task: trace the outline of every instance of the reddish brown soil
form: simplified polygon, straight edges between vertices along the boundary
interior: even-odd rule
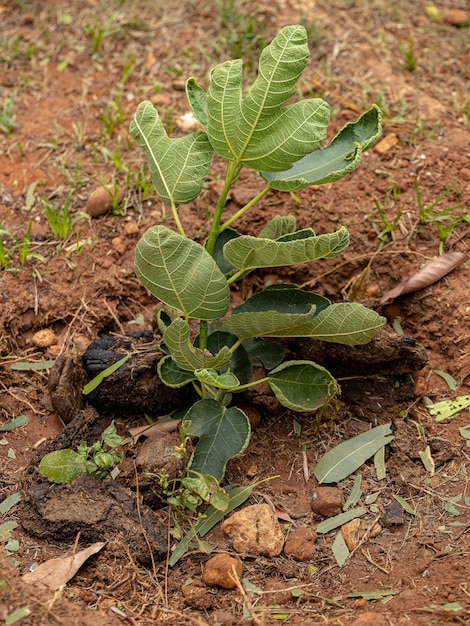
[[[48,402],[47,371],[16,371],[11,365],[52,359],[74,347],[80,351],[98,335],[135,331],[137,315],[143,316],[145,328],[150,327],[155,304],[133,274],[133,251],[139,236],[155,222],[172,226],[172,219],[148,187],[144,157],[129,137],[128,124],[139,101],[152,98],[171,133],[182,134],[177,119],[189,110],[181,87],[191,74],[203,81],[211,66],[235,53],[256,60],[250,25],[268,41],[285,23],[311,24],[311,61],[300,86],[304,94],[324,97],[332,105],[331,135],[375,101],[385,112],[384,135],[392,144],[366,152],[358,171],[337,183],[299,192],[299,205],[288,195],[272,192],[236,226],[255,235],[273,215],[295,213],[300,227],[312,226],[317,233],[330,232],[342,223],[350,229],[351,246],[339,259],[246,278],[236,299],[273,280],[294,282],[338,301],[350,297],[377,308],[383,294],[441,252],[460,251],[470,257],[470,76],[469,29],[429,20],[422,2],[371,0],[238,2],[238,20],[222,26],[219,8],[231,2],[123,2],[11,0],[0,4],[1,108],[13,96],[14,128],[0,134],[0,226],[22,241],[31,218],[30,256],[23,266],[16,251],[7,272],[0,269],[2,304],[0,311],[0,420],[3,424],[23,413],[30,419],[26,427],[2,433],[0,501],[24,485],[24,471],[40,444],[64,428]],[[265,595],[252,601],[267,608],[256,613],[257,623],[386,625],[470,624],[469,559],[469,449],[459,429],[470,422],[468,408],[450,421],[436,423],[424,405],[423,396],[434,401],[470,394],[470,266],[468,260],[439,281],[399,300],[386,312],[428,352],[428,363],[400,396],[391,383],[375,387],[357,380],[354,397],[343,398],[319,422],[314,418],[260,409],[261,421],[244,456],[229,464],[228,479],[245,484],[275,475],[280,477],[262,485],[248,502],[263,501],[262,493],[290,513],[298,526],[316,527],[309,505],[316,479],[303,480],[304,449],[310,473],[324,451],[374,425],[392,422],[395,440],[387,454],[387,478],[378,482],[372,464],[362,467],[364,494],[379,492],[376,503],[379,520],[396,495],[406,499],[417,515],[405,514],[404,525],[387,528],[360,546],[341,569],[330,550],[335,532],[319,537],[314,560],[304,564],[283,556],[273,558],[242,556],[245,578],[262,589],[304,589],[302,597]],[[13,534],[20,547],[0,571],[0,618],[25,605],[31,612],[19,624],[72,624],[243,623],[241,592],[205,590],[195,596],[184,596],[181,587],[188,579],[199,581],[206,554],[187,554],[172,570],[157,562],[154,570],[138,566],[123,542],[111,542],[55,597],[19,579],[35,563],[72,553],[73,543],[47,542],[23,532],[20,525]],[[67,243],[54,238],[45,219],[43,197],[59,209],[71,191],[70,212],[83,211],[89,194],[101,184],[115,181],[125,195],[118,209],[102,217],[77,222]],[[222,166],[217,161],[202,197],[179,212],[186,232],[201,242],[207,232],[206,212],[210,212]],[[420,225],[416,185],[424,205],[462,217],[441,243],[435,221]],[[234,211],[262,185],[255,175],[242,176],[226,210]],[[58,344],[43,350],[32,344],[33,333],[46,327],[56,332]],[[403,211],[390,236],[377,237],[384,227],[374,202],[381,204],[389,221]],[[347,594],[394,589],[389,602],[352,597]],[[443,16],[451,9],[470,10],[467,0],[443,0],[437,4]],[[418,456],[430,444],[437,469],[431,477]],[[207,538],[218,551],[228,547],[217,527]],[[444,508],[447,501],[461,495],[455,516]],[[21,503],[0,519],[18,521]],[[436,370],[448,373],[457,383],[452,391]],[[410,44],[413,50],[416,69],[405,67]],[[348,497],[355,476],[338,485]],[[72,247],[78,240],[86,242],[79,255]],[[293,418],[301,424],[300,436],[294,434]],[[11,248],[12,237],[3,235],[5,249]],[[367,267],[370,271],[364,284],[359,278]],[[33,201],[26,196],[36,182]],[[129,458],[125,469],[130,476],[133,468]],[[128,422],[119,427],[125,435]]]

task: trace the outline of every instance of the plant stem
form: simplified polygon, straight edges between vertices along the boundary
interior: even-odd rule
[[[217,202],[208,238],[205,247],[207,252],[212,256],[213,254],[217,238],[220,232],[220,223],[223,210],[226,204],[228,194],[230,190],[231,186],[238,176],[240,172],[240,166],[234,162],[228,162],[224,186]],[[207,346],[208,324],[206,320],[201,320],[200,324],[199,339],[199,347],[204,351]]]
[[[205,246],[208,253],[212,255],[214,250],[217,237],[221,231],[220,224],[222,213],[227,201],[227,196],[234,181],[239,175],[240,166],[233,162],[229,162],[227,168],[224,186],[217,202],[214,215],[211,226],[210,232]]]
[[[270,189],[271,189],[269,185],[266,187],[249,202],[231,217],[225,222],[220,226],[219,232],[221,232],[227,228],[235,221],[241,217],[260,200],[265,196]]]
[[[171,198],[171,208],[173,216],[174,219],[179,232],[181,236],[185,237],[186,236],[177,211],[177,208],[174,202],[173,198]]]

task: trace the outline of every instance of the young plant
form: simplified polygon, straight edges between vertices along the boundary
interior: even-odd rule
[[[16,116],[13,112],[14,104],[14,96],[10,96],[5,98],[2,108],[0,112],[0,131],[6,135],[10,135],[16,126]]]
[[[422,199],[418,182],[415,180],[415,191],[419,213],[419,224],[424,225],[432,223],[436,228],[439,241],[439,255],[443,255],[445,242],[457,225],[461,223],[470,224],[470,213],[464,211],[454,212],[461,208],[464,204],[457,204],[445,209],[436,209],[437,205],[450,193],[450,190],[446,190],[440,194],[434,202],[430,203],[424,203]]]
[[[69,449],[57,450],[45,455],[39,465],[39,471],[46,478],[56,483],[68,483],[83,475],[95,476],[99,478],[106,478],[122,462],[124,455],[115,449],[126,442],[118,435],[113,421],[102,433],[100,440],[89,446],[84,440],[77,446],[76,451]]]
[[[54,236],[58,239],[63,241],[67,240],[70,235],[75,224],[79,221],[85,219],[89,219],[89,216],[83,212],[78,212],[72,215],[69,208],[72,191],[70,191],[67,195],[63,206],[56,210],[45,196],[43,199],[43,205],[47,222]]]
[[[152,226],[137,244],[135,255],[135,272],[145,287],[168,308],[157,315],[166,354],[159,363],[159,374],[163,382],[174,389],[192,383],[199,397],[186,414],[183,427],[187,436],[199,438],[189,463],[189,470],[221,480],[228,460],[240,454],[248,444],[251,429],[246,414],[236,406],[236,394],[262,382],[268,382],[279,402],[293,411],[310,412],[321,408],[340,391],[336,379],[323,367],[306,359],[282,361],[285,352],[271,337],[309,337],[351,345],[368,343],[386,322],[383,317],[359,304],[348,302],[333,303],[319,294],[305,291],[292,284],[275,285],[258,292],[230,313],[230,286],[257,268],[283,267],[339,255],[350,243],[345,226],[330,234],[316,235],[312,228],[297,229],[295,216],[275,216],[257,236],[240,234],[230,226],[273,189],[292,193],[313,185],[337,181],[358,166],[362,153],[377,142],[381,128],[381,111],[374,105],[355,122],[345,125],[326,148],[318,150],[325,139],[330,113],[328,104],[317,98],[286,104],[295,94],[295,85],[309,59],[306,30],[300,26],[285,26],[261,54],[257,78],[246,93],[242,88],[242,59],[219,63],[210,73],[207,93],[192,77],[186,82],[186,93],[193,112],[203,130],[178,138],[169,138],[154,106],[146,100],[138,106],[129,130],[148,157],[152,180],[160,199],[170,207],[178,233],[162,225]],[[226,160],[225,183],[214,210],[207,240],[204,246],[186,237],[177,207],[194,201],[201,192],[215,151]],[[230,189],[237,180],[243,167],[257,171],[266,187],[235,214],[224,220],[224,210]],[[262,380],[252,381],[251,361],[260,360],[268,373]]]

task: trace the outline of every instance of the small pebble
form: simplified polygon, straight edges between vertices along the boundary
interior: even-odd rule
[[[97,217],[105,214],[113,209],[113,205],[117,199],[117,204],[122,200],[123,192],[114,185],[107,185],[98,188],[91,193],[86,204],[85,211],[92,217]]]
[[[237,552],[258,555],[272,556],[277,556],[281,553],[284,543],[284,537],[279,523],[271,507],[267,504],[255,504],[240,510],[224,521],[222,528],[224,533],[232,542],[233,549]]]
[[[202,576],[203,583],[208,586],[214,586],[226,589],[234,589],[237,585],[234,576],[240,579],[244,565],[237,559],[225,553],[220,553],[211,558],[206,562]]]
[[[134,236],[139,234],[139,228],[138,224],[134,221],[133,220],[131,221],[126,223],[124,227],[124,231],[127,236]]]
[[[387,527],[400,526],[404,524],[404,512],[402,507],[397,501],[393,500],[386,508],[383,515],[383,524]]]
[[[444,21],[449,24],[458,27],[463,27],[468,26],[470,22],[470,18],[469,13],[464,10],[460,9],[452,9],[448,11],[444,17]]]
[[[320,487],[317,488],[312,496],[311,508],[313,512],[323,517],[330,517],[341,513],[344,505],[344,502],[342,492],[338,487]]]
[[[297,561],[303,562],[312,560],[315,554],[315,542],[317,538],[317,534],[311,528],[302,527],[291,531],[284,545],[284,554],[292,558]]]
[[[53,331],[49,329],[45,329],[38,331],[33,335],[32,342],[35,346],[42,348],[47,348],[56,344],[58,341],[57,337]]]
[[[119,255],[123,255],[126,251],[127,247],[127,243],[122,237],[118,236],[114,238],[113,238],[111,242],[111,244],[114,249]]]

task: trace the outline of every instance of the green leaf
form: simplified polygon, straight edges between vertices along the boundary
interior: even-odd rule
[[[444,379],[448,386],[450,390],[454,390],[456,389],[458,385],[456,380],[449,374],[447,372],[436,369],[431,370],[437,375]]]
[[[203,88],[199,86],[194,77],[190,77],[186,83],[186,93],[188,101],[194,116],[204,129],[207,130],[208,120],[207,99],[207,95]]]
[[[337,563],[339,567],[342,567],[348,558],[350,553],[349,554],[349,550],[341,533],[338,533],[335,538],[332,547],[333,554]]]
[[[199,369],[194,372],[197,379],[201,382],[219,389],[229,390],[240,385],[240,382],[232,372],[227,372],[220,374],[216,371],[212,369]]]
[[[330,115],[329,105],[321,99],[303,100],[287,106],[282,106],[296,93],[294,85],[308,62],[309,54],[306,30],[300,26],[287,26],[281,30],[268,47],[260,55],[258,76],[244,99],[242,91],[242,61],[238,59],[217,65],[210,73],[210,84],[207,96],[208,119],[207,132],[212,146],[221,156],[256,170],[275,171],[284,171],[294,163],[320,146],[325,138]]]
[[[182,369],[187,371],[194,372],[195,370],[210,369],[216,370],[228,367],[232,359],[232,353],[228,346],[223,346],[215,356],[206,351],[194,347],[190,340],[190,329],[188,323],[180,318],[176,318],[165,331],[163,335],[163,340],[176,364]]]
[[[213,151],[205,133],[201,131],[190,134],[180,138],[169,138],[166,133],[157,111],[150,101],[143,101],[138,107],[130,125],[130,133],[145,152],[149,162],[152,181],[161,200],[170,206],[175,205],[187,204],[199,196],[210,167]]]
[[[0,514],[2,515],[6,513],[17,504],[21,501],[23,494],[20,490],[5,499],[0,503]]]
[[[269,339],[263,338],[250,338],[242,343],[246,351],[250,360],[253,362],[259,361],[268,371],[272,369],[281,363],[285,354],[285,350],[283,346]]]
[[[385,456],[385,449],[386,448],[382,447],[375,453],[374,458],[374,465],[376,473],[377,479],[378,481],[385,479],[386,475]]]
[[[379,108],[375,105],[359,117],[355,122],[351,122],[345,125],[327,147],[308,154],[293,165],[289,170],[275,173],[267,172],[261,172],[262,177],[267,181],[272,188],[283,191],[295,191],[300,190],[308,186],[334,182],[355,170],[359,164],[363,153],[377,142],[381,134],[381,126],[382,114]]]
[[[170,355],[168,355],[159,360],[157,368],[158,374],[163,383],[168,386],[174,388],[180,388],[197,379],[196,378],[192,371],[190,372],[182,369],[176,364]]]
[[[445,400],[428,406],[428,409],[431,415],[435,416],[435,421],[438,422],[454,417],[462,410],[470,406],[470,395],[458,396],[453,400]]]
[[[203,537],[218,523],[223,519],[223,517],[245,502],[250,496],[256,484],[243,486],[236,487],[230,486],[225,489],[229,496],[229,503],[224,512],[210,505],[206,510],[203,517],[196,523],[176,547],[172,553],[169,564],[172,568],[187,551],[192,540],[197,536]]]
[[[367,513],[366,509],[361,507],[361,508],[351,510],[329,518],[318,524],[316,528],[316,532],[322,534],[329,532],[334,529],[345,524],[350,521]]]
[[[330,373],[324,368],[310,361],[286,361],[268,374],[268,382],[279,402],[294,411],[307,412],[320,408],[329,402],[339,390],[337,383]]]
[[[385,424],[371,429],[344,442],[338,445],[324,455],[315,467],[313,472],[319,483],[324,483],[339,482],[354,472],[367,460],[371,457],[382,447],[390,443],[393,438],[390,424]]]
[[[244,345],[240,345],[232,354],[232,358],[230,364],[230,371],[237,377],[241,384],[246,384],[251,380],[252,368],[249,356]],[[235,335],[222,331],[215,331],[208,336],[207,345],[207,349],[213,354],[218,353],[224,346],[232,348],[238,339]]]
[[[48,361],[36,362],[18,362],[11,365],[10,369],[17,371],[40,371],[46,369],[51,369],[55,364],[55,360],[46,360]]]
[[[223,328],[243,339],[262,336],[281,337],[312,337],[323,340],[348,345],[361,345],[369,342],[385,324],[385,318],[358,303],[337,303],[329,306],[315,316],[315,308],[304,314],[286,314],[275,311],[238,313],[234,311],[233,315],[223,322]]]
[[[280,241],[262,237],[255,237],[247,235],[243,235],[226,243],[224,250],[224,256],[229,263],[244,272],[258,268],[290,266],[323,258],[332,258],[344,251],[349,246],[349,234],[346,228],[341,227],[337,232],[316,236],[312,230],[302,231],[304,238]]]
[[[83,456],[70,449],[63,449],[46,454],[41,461],[39,465],[39,470],[43,477],[56,483],[67,483],[71,482],[80,476],[87,474],[86,468],[83,460]]]
[[[185,424],[190,423],[186,431],[188,435],[198,437],[199,439],[190,462],[190,469],[203,474],[209,474],[218,480],[222,478],[228,460],[241,454],[248,444],[250,436],[250,425],[245,413],[236,407],[232,407],[228,409],[215,400],[211,399],[202,399],[195,403],[187,413],[185,419]]]
[[[363,598],[367,600],[381,599],[382,598],[395,595],[399,593],[399,590],[387,589],[386,590],[372,591],[365,591],[349,593],[346,597],[351,598]]]
[[[244,303],[234,309],[233,314],[237,314],[245,312],[256,313],[270,311],[274,311],[285,314],[305,314],[312,310],[312,305],[315,305],[315,316],[332,304],[327,298],[313,292],[305,291],[292,284],[281,284],[283,283],[270,286],[248,298]]]
[[[222,273],[228,278],[229,277],[236,272],[236,268],[230,263],[226,259],[224,255],[224,247],[227,242],[240,236],[240,233],[233,229],[227,228],[218,234],[212,255]]]
[[[230,294],[228,282],[214,260],[200,244],[178,234],[163,226],[155,226],[147,230],[138,243],[135,252],[135,271],[142,283],[153,295],[166,304],[190,317],[203,320],[212,320],[221,318],[228,311]]]
[[[270,220],[259,234],[259,237],[274,240],[276,240],[285,235],[295,232],[296,220],[295,216],[291,215],[283,216],[277,215]]]
[[[362,478],[362,474],[358,474],[355,479],[353,487],[350,495],[343,507],[343,511],[347,511],[349,507],[356,505],[359,501],[362,495],[361,484]]]
[[[29,423],[29,418],[25,415],[21,415],[0,426],[0,432],[7,432],[26,425]]]
[[[396,495],[393,495],[394,499],[400,504],[405,511],[414,516],[418,515],[417,514],[415,510],[407,503],[405,499],[400,496]]]
[[[128,353],[126,356],[120,359],[104,370],[102,371],[84,386],[82,393],[85,395],[87,395],[97,388],[101,384],[104,379],[114,373],[128,361],[132,355]]]
[[[12,626],[24,618],[30,615],[30,610],[28,606],[23,606],[6,615],[4,624],[7,626]]]

